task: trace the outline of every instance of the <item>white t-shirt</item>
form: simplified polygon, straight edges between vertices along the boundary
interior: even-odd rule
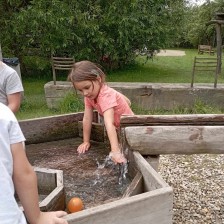
[[[0,102],[0,224],[27,224],[23,213],[21,209],[19,208],[14,196],[15,191],[14,186],[12,179],[13,169],[13,160],[10,145],[16,143],[20,142],[24,142],[25,140],[24,136],[17,121],[15,116],[11,110],[6,106]]]
[[[22,92],[24,91],[23,86],[21,80],[19,76],[15,70],[4,63],[0,61],[0,102],[1,102],[6,105],[8,105],[7,95],[14,94],[12,93]]]

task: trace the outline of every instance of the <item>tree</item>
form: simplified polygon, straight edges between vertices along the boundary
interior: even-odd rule
[[[182,34],[180,38],[180,45],[183,45],[187,43],[190,45],[195,47],[199,45],[199,44],[203,44],[215,46],[216,35],[215,28],[214,26],[208,26],[206,25],[210,20],[214,18],[215,12],[224,12],[224,2],[221,0],[211,1],[207,0],[203,5],[198,6],[196,5],[187,7],[185,12],[182,28]]]
[[[38,0],[27,1],[19,0],[2,0],[4,3],[0,13],[4,12],[4,21],[0,22],[3,31],[0,35],[2,43],[2,47],[7,50],[11,50],[13,54],[18,56],[22,62],[25,55],[34,51],[42,57],[49,58],[51,53],[56,54],[67,54],[74,57],[77,61],[85,59],[91,60],[105,65],[111,68],[117,68],[129,63],[135,58],[134,50],[146,47],[151,50],[163,48],[172,44],[178,29],[178,25],[181,20],[181,8],[184,4],[184,0],[160,0],[156,1],[152,0],[113,0],[109,1],[101,0],[74,1],[68,0],[50,0],[52,1]]]

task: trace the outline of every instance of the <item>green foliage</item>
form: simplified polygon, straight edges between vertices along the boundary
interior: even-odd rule
[[[104,0],[99,0],[95,1],[91,0],[84,1],[56,0],[47,1],[43,0],[34,0],[30,1],[18,0],[0,0],[4,2],[0,8],[0,13],[4,18],[0,23],[2,28],[0,35],[3,51],[7,54],[13,55],[19,57],[21,64],[25,63],[24,57],[28,55],[42,56],[47,62],[52,52],[54,55],[66,55],[73,56],[77,61],[85,59],[91,60],[97,62],[110,69],[121,67],[132,62],[135,57],[134,50],[146,47],[151,50],[162,48],[172,43],[173,36],[176,32],[182,13],[179,9],[183,1],[181,0],[161,0],[157,1],[149,0],[124,0],[126,1],[114,0],[108,2]],[[40,64],[36,63],[36,67],[40,68]]]
[[[185,11],[184,18],[182,22],[182,27],[180,28],[182,31],[182,35],[179,36],[179,45],[177,46],[185,46],[187,45],[196,47],[200,44],[212,45],[213,47],[216,46],[216,35],[215,26],[214,24],[210,25],[207,25],[208,22],[215,19],[215,13],[218,12],[224,12],[224,4],[223,0],[217,0],[213,1],[207,0],[203,5],[199,6],[196,5],[187,7]],[[223,32],[223,37],[224,35],[224,30]]]
[[[22,120],[25,119],[41,117],[52,115],[68,113],[72,113],[82,111],[84,111],[84,107],[83,100],[78,97],[79,96],[72,92],[70,92],[59,102],[59,106],[58,109],[49,109],[47,106],[43,87],[46,81],[41,77],[43,79],[38,79],[26,80],[23,82],[25,91],[24,94],[24,98],[21,105],[19,112],[16,114],[18,119]]]
[[[84,104],[82,99],[80,99],[80,95],[79,97],[76,93],[70,92],[59,102],[59,109],[60,113],[68,113],[75,112],[84,111]]]

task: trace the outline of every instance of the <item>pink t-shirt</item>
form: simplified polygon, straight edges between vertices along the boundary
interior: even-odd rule
[[[120,119],[121,115],[134,115],[134,114],[122,94],[110,87],[104,84],[101,88],[97,98],[95,101],[85,97],[85,107],[93,108],[97,110],[99,114],[103,116],[103,113],[107,110],[111,108],[114,108],[114,125],[117,127],[121,126],[120,125]]]

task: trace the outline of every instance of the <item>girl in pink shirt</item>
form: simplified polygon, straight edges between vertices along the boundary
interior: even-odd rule
[[[120,119],[121,115],[134,115],[130,107],[130,103],[129,99],[122,94],[110,87],[105,84],[105,75],[103,71],[95,64],[89,61],[82,61],[74,64],[73,68],[67,79],[73,83],[74,88],[80,91],[84,95],[85,108],[83,120],[83,142],[77,149],[78,153],[85,153],[90,147],[90,136],[93,117],[93,110],[96,109],[102,117],[103,116],[105,125],[111,148],[110,156],[112,160],[116,163],[125,163],[126,161],[125,157],[121,152],[117,134],[117,130],[120,125]]]

